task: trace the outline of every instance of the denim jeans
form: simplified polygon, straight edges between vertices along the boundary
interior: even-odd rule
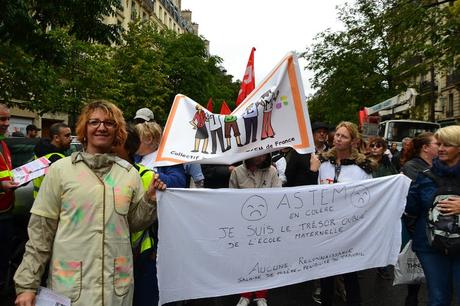
[[[453,284],[455,284],[457,289],[457,302],[460,302],[460,256],[454,257],[449,257],[436,252],[424,252],[418,251],[416,253],[424,271],[427,284],[428,292],[429,306],[450,306],[451,304],[453,288]]]

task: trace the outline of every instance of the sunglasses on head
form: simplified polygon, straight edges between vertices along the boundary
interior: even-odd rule
[[[383,146],[379,143],[373,143],[375,144],[372,144],[371,143],[370,148],[380,148]]]

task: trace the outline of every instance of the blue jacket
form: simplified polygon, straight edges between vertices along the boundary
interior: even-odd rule
[[[168,188],[186,188],[186,177],[183,165],[175,165],[171,166],[158,167],[154,170],[159,174],[160,179],[165,183]]]
[[[412,184],[409,190],[405,211],[408,215],[416,217],[416,222],[415,231],[412,235],[413,242],[412,247],[414,251],[425,252],[438,252],[429,245],[426,233],[427,227],[427,215],[430,208],[432,207],[434,195],[437,189],[437,185],[429,178],[421,173],[420,173]],[[441,177],[446,176],[450,176],[457,177],[460,181],[460,163],[453,167],[449,167],[447,166],[437,159],[434,159],[431,170],[434,174]]]

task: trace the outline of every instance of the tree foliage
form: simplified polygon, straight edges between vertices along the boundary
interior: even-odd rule
[[[314,72],[312,86],[318,90],[309,100],[309,105],[311,116],[333,123],[343,120],[356,121],[359,107],[373,105],[404,91],[407,87],[414,86],[415,76],[426,73],[432,64],[442,70],[452,65],[453,60],[458,53],[458,35],[452,37],[451,33],[458,33],[458,22],[453,18],[454,10],[444,6],[427,7],[422,1],[392,0],[355,0],[353,5],[347,4],[339,9],[339,20],[344,24],[344,30],[333,32],[329,30],[317,35],[312,46],[305,51],[304,56],[308,62],[307,68]]]
[[[159,32],[153,24],[148,22],[131,23],[130,30],[123,34],[119,44],[115,45],[105,45],[84,39],[67,25],[53,28],[46,32],[46,37],[42,37],[41,43],[51,42],[58,57],[43,56],[17,40],[9,39],[0,41],[0,99],[11,104],[14,99],[28,102],[18,105],[40,113],[49,112],[67,112],[71,117],[71,124],[75,119],[82,106],[89,100],[96,98],[104,98],[112,100],[124,111],[127,118],[131,118],[137,109],[143,107],[151,107],[160,123],[165,121],[175,95],[179,93],[184,94],[204,105],[210,97],[230,101],[235,100],[238,90],[238,83],[233,83],[231,75],[227,75],[221,65],[222,60],[216,56],[209,56],[203,39],[193,34],[178,34],[167,31]],[[50,19],[59,20],[59,15]]]

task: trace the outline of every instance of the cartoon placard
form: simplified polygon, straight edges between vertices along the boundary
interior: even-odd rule
[[[292,147],[300,153],[309,153],[314,151],[310,122],[297,58],[294,53],[289,53],[272,71],[231,114],[227,115],[214,114],[184,95],[177,95],[171,109],[159,148],[155,165],[162,166],[189,162],[196,163],[229,164],[286,147]]]

